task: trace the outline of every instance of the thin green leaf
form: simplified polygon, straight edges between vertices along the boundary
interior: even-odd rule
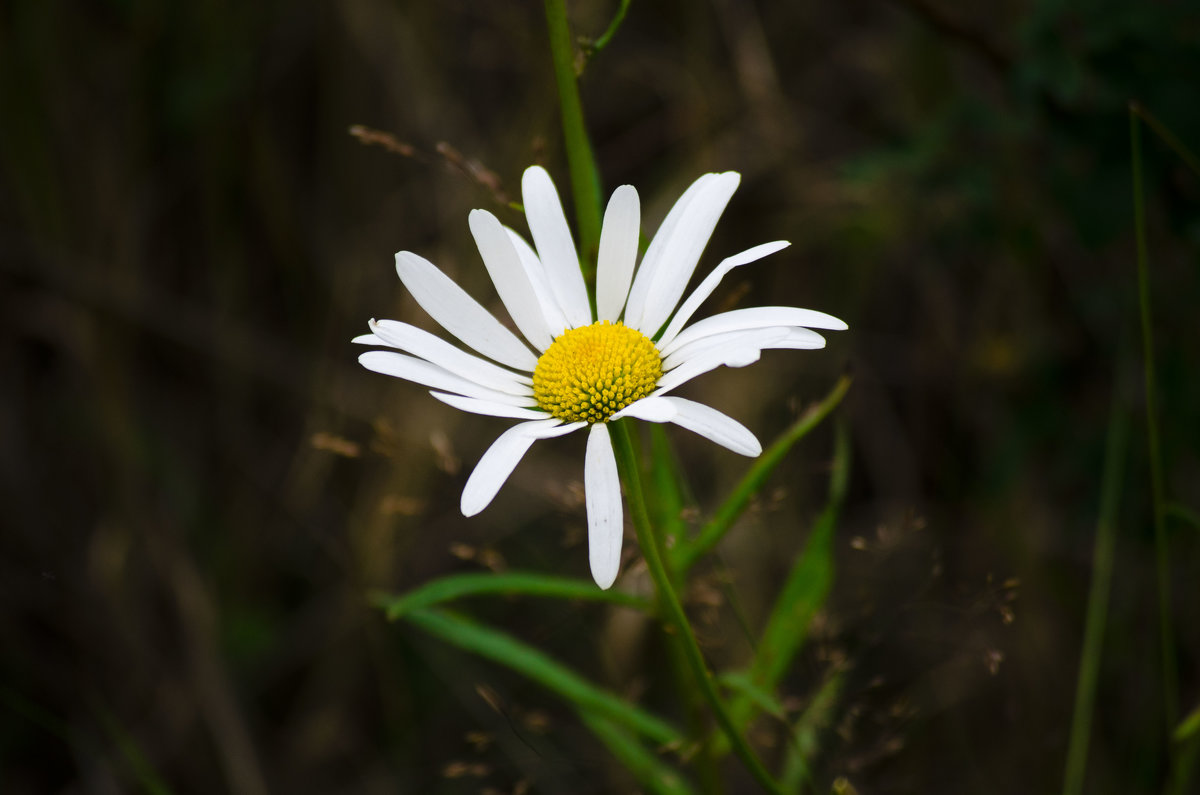
[[[834,579],[833,538],[840,509],[845,497],[851,458],[849,438],[844,426],[839,423],[836,435],[829,499],[825,508],[817,520],[803,551],[795,563],[773,608],[747,674],[756,687],[769,691],[773,691],[803,644],[813,617],[824,604]],[[753,704],[743,698],[734,704],[733,710],[740,726],[746,726],[753,713]]]
[[[790,449],[823,421],[841,401],[850,387],[853,378],[845,374],[822,401],[808,410],[757,459],[749,471],[707,524],[702,528],[693,542],[679,547],[675,556],[675,570],[685,572],[700,558],[717,544],[749,505],[751,501]]]
[[[1177,714],[1178,674],[1176,669],[1170,601],[1170,558],[1165,527],[1165,490],[1159,426],[1157,416],[1157,399],[1150,280],[1146,237],[1141,143],[1137,109],[1130,107],[1130,122],[1131,162],[1139,303],[1143,348],[1143,370],[1148,452],[1153,510],[1159,614],[1160,659],[1164,708],[1168,733],[1174,726]]]
[[[798,792],[803,783],[811,781],[809,762],[818,754],[820,734],[833,724],[836,713],[835,708],[840,697],[845,675],[845,668],[834,668],[792,727],[792,742],[787,746],[782,780],[785,790],[790,793]]]
[[[515,670],[561,696],[582,712],[589,710],[600,716],[663,745],[678,745],[683,743],[683,738],[677,729],[659,718],[598,687],[547,655],[503,632],[479,624],[463,616],[447,611],[429,608],[418,608],[407,611],[403,616],[405,620],[451,644]]]
[[[428,607],[469,596],[486,595],[514,596],[520,595],[605,602],[653,613],[652,604],[643,598],[611,589],[602,591],[592,581],[530,573],[502,573],[478,572],[448,576],[435,580],[407,593],[398,595],[376,592],[370,595],[370,604],[385,610],[389,620],[395,620],[411,610]]]
[[[611,721],[585,710],[580,710],[579,714],[582,721],[608,748],[628,772],[648,791],[657,795],[691,795],[694,791],[688,782],[677,770],[662,762],[658,756],[650,752],[634,737]]]

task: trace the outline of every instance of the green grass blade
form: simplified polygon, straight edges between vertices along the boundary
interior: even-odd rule
[[[654,754],[648,751],[638,740],[609,720],[582,709],[579,714],[583,722],[608,748],[623,766],[647,791],[656,795],[693,795],[694,791],[684,777],[676,770],[663,762]]]
[[[673,557],[676,571],[685,572],[700,558],[714,547],[742,514],[768,478],[794,445],[821,423],[843,399],[853,379],[845,374],[822,401],[808,410],[759,457],[731,494],[690,544],[682,545]]]
[[[1159,429],[1157,418],[1157,395],[1148,257],[1146,239],[1142,160],[1141,153],[1140,128],[1137,111],[1130,107],[1130,130],[1133,196],[1140,314],[1143,348],[1143,367],[1148,451],[1153,507],[1159,610],[1159,630],[1164,712],[1168,736],[1176,723],[1177,711],[1178,676],[1176,670],[1170,602],[1170,576],[1169,553],[1165,527],[1165,492]]]
[[[1085,634],[1080,660],[1076,695],[1064,777],[1064,795],[1081,795],[1085,780],[1087,756],[1103,642],[1107,620],[1123,469],[1127,446],[1129,420],[1118,378],[1114,380],[1114,390],[1102,476],[1099,513],[1093,553],[1092,580],[1088,602]],[[1125,358],[1118,355],[1118,374]]]
[[[782,783],[786,792],[795,793],[807,782],[811,782],[809,763],[818,754],[820,734],[833,724],[836,716],[835,709],[841,694],[845,673],[844,668],[834,668],[792,727],[792,742],[787,746]]]
[[[681,734],[667,722],[595,685],[547,655],[503,632],[485,626],[452,612],[429,608],[418,608],[406,612],[403,619],[451,644],[517,671],[564,698],[581,712],[590,711],[659,744],[678,746],[684,742]]]
[[[389,620],[395,620],[411,610],[428,607],[465,597],[482,595],[511,596],[518,595],[605,602],[652,613],[653,605],[645,599],[615,590],[601,590],[592,581],[530,573],[504,573],[478,572],[443,577],[404,594],[372,593],[369,598],[371,604],[384,610]]]
[[[825,508],[817,520],[806,546],[794,565],[772,611],[755,652],[755,656],[746,672],[747,678],[758,690],[772,693],[806,639],[811,619],[824,603],[832,586],[834,576],[833,555],[833,537],[840,509],[845,497],[851,458],[849,439],[844,425],[838,424],[829,499]],[[741,730],[745,728],[756,713],[757,702],[743,694],[734,699],[731,710],[735,723]]]

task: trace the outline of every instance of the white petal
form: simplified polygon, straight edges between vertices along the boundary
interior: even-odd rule
[[[659,347],[665,347],[674,339],[701,304],[710,296],[725,275],[733,269],[758,260],[790,245],[788,241],[776,241],[754,247],[724,260],[708,275],[691,295],[683,303],[658,341]]]
[[[464,516],[474,516],[487,507],[532,444],[537,440],[563,435],[583,426],[587,423],[561,424],[561,420],[551,419],[522,423],[503,432],[483,455],[468,479],[461,498],[460,508]]]
[[[659,264],[647,295],[643,314],[636,327],[647,335],[655,335],[675,309],[719,218],[740,182],[740,176],[734,172],[726,172],[707,183],[686,208],[663,247]]]
[[[848,327],[843,321],[821,312],[793,307],[767,306],[734,310],[703,319],[683,330],[674,340],[660,347],[663,356],[668,355],[689,342],[705,337],[732,331],[773,326],[791,326],[842,330]]]
[[[485,387],[454,374],[439,366],[418,358],[390,351],[369,351],[358,356],[360,364],[373,371],[396,377],[436,389],[515,406],[529,407],[537,404],[532,396],[516,396]]]
[[[664,397],[644,397],[609,417],[611,422],[627,416],[646,421],[660,423],[669,421],[675,416],[676,410],[670,398]]]
[[[640,201],[636,190],[630,185],[618,187],[611,197],[605,212],[599,245],[596,286],[597,320],[617,321],[620,316],[630,289],[638,248],[640,228]]]
[[[703,404],[677,397],[662,398],[671,401],[675,404],[677,412],[671,422],[705,437],[741,455],[752,457],[758,456],[762,450],[761,445],[754,435],[745,427],[723,413]]]
[[[662,366],[666,373],[691,360],[708,355],[712,351],[732,346],[753,347],[759,350],[775,347],[788,339],[793,329],[781,326],[775,326],[762,329],[746,329],[716,334],[698,339],[681,346],[662,359]],[[805,329],[796,329],[796,331],[808,331]]]
[[[380,346],[385,346],[388,344],[373,334],[373,333],[356,336],[350,342],[357,344]]]
[[[529,420],[546,419],[551,416],[538,408],[526,408],[498,402],[435,391],[430,391],[432,396],[442,402],[466,412],[490,416]]]
[[[825,338],[819,334],[806,328],[793,328],[783,340],[766,346],[773,349],[798,349],[809,350],[825,348],[826,343]]]
[[[784,328],[767,328],[744,335],[731,335],[732,339],[722,341],[694,352],[691,356],[681,362],[659,379],[657,388],[651,395],[658,396],[700,375],[721,366],[743,367],[758,361],[762,350],[787,337],[789,329]]]
[[[535,293],[552,336],[556,337],[571,326],[553,293],[543,264],[529,243],[519,233],[508,227],[504,227],[517,252]]]
[[[532,394],[532,380],[527,376],[519,375],[490,362],[463,351],[430,333],[406,323],[390,320],[370,322],[376,337],[382,340],[384,344],[426,360],[479,385],[514,395],[527,396]]]
[[[399,277],[421,307],[440,325],[471,348],[505,365],[530,372],[535,368],[537,358],[521,340],[429,261],[409,252],[398,252],[396,256],[396,266]]]
[[[589,557],[591,571],[596,584],[603,589],[610,588],[618,575],[623,537],[623,515],[618,471],[608,429],[605,423],[592,424],[588,439],[585,460],[585,497],[588,521]]]
[[[577,254],[558,194],[548,173],[542,167],[534,166],[525,171],[522,181],[523,204],[530,230],[553,292],[573,327],[587,326],[592,322],[590,305]]]
[[[514,322],[528,340],[540,351],[544,351],[552,343],[552,336],[534,290],[512,242],[496,217],[484,210],[473,210],[469,215],[469,225],[483,260],[498,293]]]
[[[671,208],[650,243],[634,278],[625,309],[625,324],[635,327],[643,315],[651,286],[663,261],[662,256],[666,244],[672,236],[679,221],[693,200],[717,175],[713,174],[705,174],[692,183]]]

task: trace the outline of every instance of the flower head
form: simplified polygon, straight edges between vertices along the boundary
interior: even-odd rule
[[[822,348],[826,340],[811,329],[846,329],[842,320],[813,310],[779,306],[732,310],[687,325],[696,311],[728,272],[788,246],[781,241],[760,245],[723,260],[681,304],[680,300],[717,221],[740,181],[737,173],[707,174],[695,181],[674,205],[637,265],[640,209],[638,193],[628,185],[614,191],[605,213],[598,253],[594,314],[559,197],[547,172],[536,165],[525,172],[522,183],[524,205],[534,246],[487,211],[473,210],[468,223],[491,279],[520,336],[512,332],[431,263],[408,251],[395,255],[399,278],[431,317],[475,354],[409,324],[387,320],[370,322],[371,332],[353,341],[402,351],[370,351],[358,358],[366,368],[429,386],[434,397],[463,411],[522,420],[502,433],[484,454],[467,481],[460,504],[464,515],[472,516],[485,509],[533,442],[589,428],[584,468],[591,572],[600,587],[609,588],[618,574],[623,531],[623,515],[617,469],[607,423],[626,416],[652,422],[672,422],[745,456],[757,456],[762,448],[753,434],[738,422],[708,406],[668,394],[684,383],[719,366],[741,367],[757,361],[764,348]]]

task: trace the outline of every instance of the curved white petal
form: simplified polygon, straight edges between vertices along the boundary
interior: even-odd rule
[[[659,347],[665,347],[676,337],[697,309],[712,293],[726,274],[735,268],[751,263],[789,246],[788,241],[777,241],[757,246],[725,259],[710,273],[684,302],[676,313],[658,341]]]
[[[482,386],[450,372],[444,368],[421,359],[392,351],[370,351],[360,355],[357,360],[366,368],[379,373],[396,377],[436,389],[515,406],[529,407],[537,404],[533,396],[519,396],[505,393]]]
[[[844,322],[832,316],[812,310],[792,307],[770,306],[734,310],[703,319],[683,330],[673,341],[659,348],[665,357],[688,343],[705,337],[732,331],[777,326],[788,326],[842,330],[848,327]]]
[[[552,337],[556,337],[566,330],[572,327],[553,293],[543,264],[530,244],[518,232],[508,227],[504,227],[515,248],[536,295]]]
[[[702,374],[721,366],[743,367],[758,361],[762,350],[787,337],[789,328],[773,327],[744,334],[730,335],[730,338],[696,350],[659,379],[657,388],[651,395],[658,396]]]
[[[826,344],[825,338],[819,334],[806,328],[792,328],[784,339],[766,346],[772,349],[794,349],[811,350],[824,348]]]
[[[357,336],[352,339],[351,342],[357,344],[381,346],[385,346],[388,344],[372,333]]]
[[[596,286],[597,320],[617,321],[620,316],[630,289],[638,248],[640,228],[640,201],[636,190],[628,184],[617,188],[612,195],[605,211],[598,251]]]
[[[799,348],[814,349],[824,347],[825,339],[809,329],[775,326],[761,329],[746,329],[721,333],[694,340],[676,349],[662,360],[663,369],[668,372],[692,359],[724,346],[739,344],[749,347],[754,346],[761,350],[771,348]]]
[[[473,210],[469,215],[469,225],[482,258],[498,293],[514,322],[526,338],[540,351],[544,351],[552,343],[552,336],[534,290],[526,273],[516,249],[498,219],[486,210]]]
[[[610,422],[626,417],[631,417],[645,421],[660,423],[669,421],[675,416],[676,410],[670,399],[665,397],[655,397],[651,396],[640,399],[627,407],[615,413],[610,417]]]
[[[662,398],[675,404],[676,414],[671,422],[705,437],[739,454],[750,457],[757,457],[762,451],[761,445],[753,433],[736,421],[724,414],[704,404],[677,397]]]
[[[532,381],[528,376],[518,375],[495,364],[463,351],[432,334],[409,324],[392,320],[372,321],[368,324],[384,344],[426,360],[477,384],[506,393],[523,396],[532,396]]]
[[[460,507],[464,516],[474,516],[487,507],[532,444],[537,440],[563,435],[581,427],[587,423],[561,424],[561,420],[551,419],[521,423],[503,432],[483,455],[468,479],[461,498]]]
[[[504,403],[436,391],[431,391],[430,394],[439,401],[466,412],[490,416],[529,420],[547,419],[551,416],[538,408],[525,408]]]
[[[525,170],[522,180],[522,191],[525,213],[536,248],[552,289],[567,318],[574,327],[586,326],[592,322],[590,305],[576,250],[558,194],[548,173],[538,165]]]
[[[675,309],[719,218],[740,182],[740,175],[734,172],[726,172],[707,183],[689,204],[664,244],[653,282],[649,286],[643,313],[635,327],[650,336],[655,335]]]
[[[508,366],[531,372],[535,368],[537,358],[521,340],[429,261],[410,252],[403,251],[396,254],[396,270],[402,282],[425,312],[447,331],[476,351]]]
[[[664,219],[649,245],[634,278],[625,307],[625,324],[636,328],[644,313],[649,294],[650,288],[663,261],[663,252],[667,243],[672,237],[680,219],[695,198],[717,175],[713,174],[704,174],[691,184],[674,204]]]
[[[603,422],[591,425],[588,439],[585,460],[585,497],[588,521],[589,557],[591,571],[596,584],[603,589],[608,589],[615,580],[619,570],[623,533],[623,517],[620,486],[616,462],[607,425]]]

